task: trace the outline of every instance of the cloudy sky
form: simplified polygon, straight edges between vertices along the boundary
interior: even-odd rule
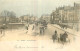
[[[73,3],[76,2],[80,2],[79,0],[0,0],[0,12],[4,10],[14,11],[18,17],[22,15],[28,15],[26,14],[34,15],[39,17],[43,14],[49,14],[58,7],[61,6],[69,6],[67,5],[73,6]]]

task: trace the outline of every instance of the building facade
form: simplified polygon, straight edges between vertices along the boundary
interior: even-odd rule
[[[51,19],[51,23],[62,24],[64,24],[70,26],[74,28],[76,25],[76,28],[79,28],[78,24],[80,21],[79,22],[80,18],[80,4],[74,3],[74,6],[70,6],[58,7],[53,13],[52,11],[51,17],[50,21]]]
[[[47,15],[42,15],[40,18],[41,21],[45,20],[47,23],[50,23],[50,15],[46,14]]]
[[[19,17],[20,22],[22,22],[27,23],[25,22],[30,23],[31,23],[37,20],[38,18],[34,16],[26,15]]]

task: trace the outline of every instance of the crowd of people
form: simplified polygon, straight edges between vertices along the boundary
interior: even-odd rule
[[[43,22],[38,23],[40,22],[36,22],[35,25],[34,24],[32,30],[36,29],[35,30],[35,31],[37,34],[44,35],[45,29],[47,28],[47,24],[45,24],[46,22],[41,23]]]
[[[44,22],[40,22],[39,24],[39,22],[35,22],[32,27],[32,31],[33,30],[35,35],[44,35],[45,33],[46,28],[47,30],[47,24],[44,20]],[[54,35],[53,33],[52,38],[53,42],[58,42],[63,44],[67,42],[71,42],[70,41],[68,38],[68,33],[67,32],[61,33],[63,34],[58,34],[56,30],[55,29]],[[29,24],[26,25],[27,32],[25,33],[27,33],[29,28]]]
[[[55,29],[54,35],[53,33],[52,38],[53,42],[58,42],[64,44],[67,42],[70,42],[69,38],[68,40],[68,36],[67,32],[65,32],[62,34],[58,34],[56,30]]]
[[[31,25],[33,25],[32,28],[33,32],[34,30],[34,34],[37,34],[44,35],[45,29],[47,29],[47,25],[46,21],[40,22],[36,22],[38,21],[34,22],[35,23]],[[28,33],[29,27],[29,23],[27,23],[26,26],[26,31],[27,29],[26,33]]]

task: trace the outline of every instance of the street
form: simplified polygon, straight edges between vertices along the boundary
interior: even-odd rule
[[[46,30],[45,29],[45,33],[44,36],[42,36],[39,34],[35,35],[34,32],[36,32],[32,30],[33,25],[32,23],[29,27],[28,33],[26,33],[26,29],[24,28],[17,29],[13,30],[7,30],[6,29],[5,34],[2,38],[1,36],[0,42],[1,40],[0,45],[3,47],[1,48],[3,51],[8,50],[10,49],[8,47],[10,46],[11,49],[15,49],[14,48],[17,50],[15,51],[19,50],[26,51],[26,50],[29,51],[35,50],[36,51],[54,51],[52,50],[56,51],[54,50],[58,51],[62,50],[60,51],[69,51],[66,49],[72,50],[73,48],[74,51],[77,49],[74,49],[74,47],[78,49],[79,49],[79,46],[78,45],[80,41],[79,37],[80,39],[80,37],[75,36],[74,35],[68,34],[71,41],[72,40],[74,41],[71,42],[65,45],[63,45],[59,43],[53,43],[52,38],[51,40],[53,33],[54,35],[54,31],[57,30],[58,34],[63,33],[65,32],[63,31],[62,30],[55,27],[55,25],[48,24],[48,26]],[[32,49],[31,48],[31,47],[37,47]],[[76,39],[77,40],[73,40],[74,39],[74,36]],[[17,43],[17,46],[15,47],[15,44]],[[2,49],[4,46],[5,49],[4,50]],[[28,47],[26,47],[27,44]],[[15,40],[16,42],[14,42]],[[8,44],[10,45],[7,45]],[[29,45],[30,44],[32,45]],[[32,46],[33,45],[35,46]],[[24,49],[25,47],[25,50]]]
[[[34,28],[38,28],[36,31],[36,29],[32,30],[33,25],[32,23],[29,27],[29,28],[28,32],[26,33],[27,30],[24,28],[17,29],[9,30],[5,30],[5,35],[3,37],[2,36],[0,40],[2,41],[9,40],[35,40],[33,39],[38,40],[42,40],[40,39],[45,40],[45,39],[48,40],[52,40],[52,35],[54,34],[55,30],[56,30],[58,34],[64,33],[66,31],[64,31],[59,28],[58,28],[51,24],[48,24],[48,26],[46,30],[45,28],[44,35],[42,37],[39,33],[40,30],[39,29],[38,27],[40,26]],[[75,35],[73,35],[69,33],[68,32],[68,36],[71,41],[74,39]],[[34,33],[38,31],[38,34]]]

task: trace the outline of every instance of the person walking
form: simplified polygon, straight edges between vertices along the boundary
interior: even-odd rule
[[[57,35],[58,37],[56,29],[54,33],[52,36],[53,42],[54,42],[58,39]]]
[[[63,34],[64,40],[65,43],[67,38],[68,38],[68,34],[66,32]]]
[[[33,24],[32,30],[34,30],[34,26]]]
[[[28,33],[29,25],[30,24],[26,24],[25,28],[26,26],[26,33]]]

